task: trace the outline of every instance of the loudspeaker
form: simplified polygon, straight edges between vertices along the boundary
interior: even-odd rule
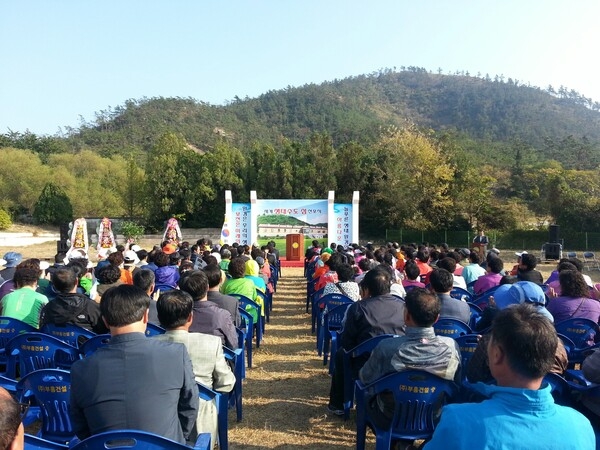
[[[61,240],[57,241],[57,253],[61,253],[61,252],[65,253],[68,252],[69,248],[70,248],[68,244],[67,245],[67,240]]]
[[[545,243],[543,247],[545,258],[547,260],[559,260],[562,256],[562,245],[558,243]]]
[[[559,225],[550,225],[549,228],[549,242],[552,243],[559,243],[559,229],[560,229]]]
[[[68,223],[64,223],[60,225],[60,239],[65,241],[69,239],[69,225]]]

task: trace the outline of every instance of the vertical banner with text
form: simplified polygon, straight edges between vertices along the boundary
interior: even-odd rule
[[[329,237],[329,241],[340,245],[347,246],[352,242],[352,226],[353,222],[352,217],[352,204],[339,204],[335,203],[333,211],[334,216],[332,219],[335,224],[335,235]]]
[[[250,203],[232,203],[232,216],[231,218],[232,222],[228,225],[232,231],[232,242],[237,242],[241,244],[251,244],[250,239],[250,230],[251,226],[250,219]]]

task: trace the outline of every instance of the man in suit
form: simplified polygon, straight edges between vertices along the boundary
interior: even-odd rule
[[[241,321],[240,314],[238,309],[239,305],[238,299],[229,295],[221,294],[219,290],[221,285],[224,274],[218,265],[214,264],[208,264],[203,270],[208,279],[208,285],[209,289],[207,295],[207,300],[214,303],[221,308],[229,312],[236,327],[239,327]]]
[[[202,333],[189,333],[188,331],[192,323],[193,311],[193,300],[188,293],[178,290],[172,290],[160,295],[157,304],[157,308],[160,324],[168,331],[154,338],[166,342],[180,343],[185,345],[192,361],[196,381],[218,392],[230,392],[233,388],[236,380],[224,357],[220,337]],[[216,446],[218,425],[216,405],[211,401],[201,400],[196,425],[196,433],[211,432],[211,442]]]
[[[192,433],[197,416],[199,401],[197,388],[190,358],[184,346],[146,338],[145,333],[148,318],[149,298],[143,290],[133,285],[119,285],[108,290],[102,297],[100,306],[103,320],[110,330],[111,338],[107,346],[100,348],[92,355],[74,363],[71,369],[71,417],[74,433],[81,439],[110,430],[133,429],[154,433],[181,443],[196,440]]]

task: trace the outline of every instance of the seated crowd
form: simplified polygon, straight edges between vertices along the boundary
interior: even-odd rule
[[[181,443],[193,444],[199,433],[210,433],[213,445],[217,444],[217,411],[214,402],[199,399],[197,382],[219,392],[231,392],[235,385],[234,362],[225,360],[223,346],[235,351],[239,347],[237,327],[241,326],[238,298],[227,294],[242,294],[262,305],[262,298],[256,291],[273,292],[270,262],[275,266],[278,258],[272,243],[262,248],[239,245],[212,246],[209,240],[201,239],[194,245],[165,242],[148,252],[136,245],[99,250],[97,265],[92,264],[83,251],[72,252],[70,259],[63,253],[56,254],[53,266],[36,258],[24,260],[18,252],[9,252],[0,259],[0,316],[16,319],[42,331],[45,325],[76,325],[97,334],[111,333],[109,343],[71,365],[71,421],[76,438],[80,439],[109,430],[136,429],[151,432]],[[148,323],[159,326],[167,331],[152,338],[145,338]]]
[[[353,245],[346,249],[333,245],[322,249],[317,241],[306,252],[305,266],[307,279],[316,295],[342,294],[355,302],[348,307],[338,338],[338,351],[332,358],[333,365],[328,410],[335,415],[345,415],[344,384],[348,378],[369,384],[391,373],[409,370],[422,370],[462,385],[467,380],[472,391],[469,398],[488,399],[479,404],[466,403],[443,407],[441,420],[426,448],[595,448],[595,437],[588,416],[598,423],[592,412],[600,414],[599,401],[587,401],[580,405],[584,415],[570,408],[556,405],[551,394],[552,387],[543,379],[549,372],[563,375],[569,365],[568,354],[553,325],[568,319],[581,318],[600,323],[600,285],[595,286],[583,270],[582,262],[575,258],[561,260],[545,284],[541,273],[536,269],[537,259],[526,252],[514,254],[519,259],[513,270],[505,272],[504,263],[496,249],[487,253],[483,262],[477,250],[459,249],[452,251],[445,246],[387,244],[382,247]],[[450,338],[435,335],[434,324],[440,319],[456,319],[483,335],[466,368],[461,366],[461,353],[457,342]],[[384,429],[389,428],[394,410],[393,396],[378,394],[366,405],[370,418]],[[372,338],[384,334],[393,335],[378,343],[370,354],[352,360],[351,373],[343,362],[349,351]],[[600,382],[600,350],[596,350],[583,361],[584,376],[591,382]],[[346,273],[349,265],[359,286],[360,300],[346,294],[339,286],[350,281]],[[484,299],[482,312],[472,319],[472,307],[465,299]],[[464,420],[474,424],[472,433],[465,433]],[[451,295],[455,290],[466,297]]]

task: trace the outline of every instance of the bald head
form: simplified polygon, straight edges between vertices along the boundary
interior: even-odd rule
[[[0,449],[15,450],[20,450],[24,448],[24,429],[21,420],[20,409],[19,405],[13,398],[8,391],[0,387]]]

